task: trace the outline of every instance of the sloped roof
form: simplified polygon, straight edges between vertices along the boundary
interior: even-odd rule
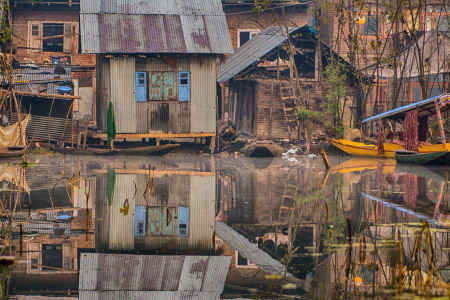
[[[231,257],[217,256],[176,256],[142,255],[105,254],[95,253],[82,253],[81,258],[79,283],[80,299],[119,299],[192,299],[219,299],[224,287],[226,278],[231,261]]]
[[[83,53],[185,53],[226,54],[233,52],[227,24],[220,0],[186,0],[182,1],[176,0],[150,1],[134,0],[82,0],[80,9],[81,43]]]
[[[276,26],[271,26],[258,34],[235,51],[235,53],[226,59],[225,63],[221,65],[218,75],[218,82],[221,83],[229,80],[258,61],[264,56],[283,43],[287,40],[287,35],[284,27]],[[299,28],[294,28],[289,30],[290,34]]]

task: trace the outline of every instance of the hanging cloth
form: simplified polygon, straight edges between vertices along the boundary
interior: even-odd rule
[[[417,110],[413,110],[411,111],[406,113],[405,122],[404,127],[405,125],[405,149],[409,151],[418,151],[419,144],[418,131],[419,124],[418,123],[418,114]]]
[[[418,120],[418,140],[422,142],[426,141],[427,140],[428,126],[428,117],[424,116],[426,117],[420,117]]]
[[[113,105],[111,101],[109,103],[107,115],[107,129],[108,145],[110,145],[111,141],[111,140],[115,139],[116,135],[116,130],[114,112]]]

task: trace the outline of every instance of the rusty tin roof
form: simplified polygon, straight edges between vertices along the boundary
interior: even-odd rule
[[[83,53],[125,53],[129,54],[140,53],[185,53],[226,54],[233,52],[227,24],[220,0],[187,0],[183,1],[175,0],[153,1],[129,0],[82,0],[80,20],[81,28],[81,44]]]
[[[219,256],[176,256],[142,255],[105,254],[95,253],[82,253],[81,258],[79,284],[80,296],[85,295],[87,299],[98,294],[124,293],[145,294],[149,296],[166,295],[171,297],[188,293],[202,294],[209,295],[210,299],[218,299],[223,290],[226,278],[231,261],[231,257]]]

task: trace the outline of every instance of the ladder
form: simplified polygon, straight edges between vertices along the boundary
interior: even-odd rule
[[[289,140],[292,136],[292,132],[298,131],[298,124],[296,112],[297,106],[297,98],[295,95],[295,91],[291,84],[288,86],[283,86],[280,82],[280,98],[282,106],[283,116],[288,128]]]

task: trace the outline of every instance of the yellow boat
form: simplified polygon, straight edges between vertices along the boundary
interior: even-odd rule
[[[388,143],[384,143],[384,153],[382,154],[378,153],[378,147],[373,144],[366,144],[359,142],[355,142],[350,140],[342,139],[334,139],[330,142],[336,147],[348,154],[358,156],[376,157],[383,158],[394,158],[395,151],[398,150],[404,149],[404,147],[400,145],[396,144]]]
[[[363,123],[385,119],[390,119],[395,120],[404,119],[406,113],[415,109],[419,111],[422,118],[433,114],[433,108],[437,107],[436,112],[438,120],[442,120],[440,114],[441,110],[446,110],[450,108],[450,97],[448,94],[434,97],[414,103],[389,111],[385,112],[363,120]],[[344,139],[334,139],[330,142],[336,147],[348,154],[358,156],[386,158],[394,158],[396,150],[405,150],[403,145],[391,143],[384,143],[384,153],[378,153],[378,146],[373,144],[367,144]],[[446,143],[445,135],[442,122],[439,122],[441,134],[441,138],[444,144],[424,145],[420,146],[418,150],[419,153],[429,153],[447,151],[450,153],[450,144]]]
[[[390,174],[394,172],[396,167],[396,161],[392,159],[382,159],[370,158],[356,157],[345,161],[334,167],[330,170],[333,173],[337,173],[344,174],[364,171],[367,170],[376,170],[380,165],[383,170],[383,174]]]

